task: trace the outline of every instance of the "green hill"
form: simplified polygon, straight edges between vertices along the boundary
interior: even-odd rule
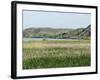
[[[59,34],[63,34],[61,33],[72,31],[72,29],[66,29],[56,28],[58,29],[54,28],[27,28],[29,29],[24,29],[23,32],[23,37],[43,37],[54,38]]]
[[[23,37],[25,37],[28,38],[26,37],[30,38],[34,37],[35,38],[56,38],[71,39],[89,39],[90,38],[91,30],[91,25],[89,25],[85,28],[72,29],[68,29],[64,28],[66,29],[58,28],[28,28],[23,30]]]

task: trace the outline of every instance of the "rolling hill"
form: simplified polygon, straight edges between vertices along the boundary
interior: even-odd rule
[[[66,29],[56,28],[28,28],[23,30],[23,37],[28,37],[31,38],[29,37],[40,38],[60,38],[69,39],[67,38],[74,39],[79,39],[90,38],[91,30],[91,25],[89,25],[85,28],[81,28],[73,29],[68,29],[64,28]]]

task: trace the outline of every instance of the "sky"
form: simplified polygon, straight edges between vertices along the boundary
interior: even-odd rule
[[[78,13],[64,12],[53,12],[47,11],[49,12],[45,11],[34,11],[24,10],[23,13],[23,29],[34,27],[35,28],[46,28],[44,27],[49,28],[70,28],[74,29],[79,28],[84,28],[88,26],[90,23],[91,25],[91,14],[87,13]]]

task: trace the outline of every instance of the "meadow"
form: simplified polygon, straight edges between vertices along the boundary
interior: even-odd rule
[[[91,60],[91,56],[90,58],[91,54],[90,49],[91,45],[90,44],[90,40],[35,40],[33,41],[23,41],[23,69],[33,69],[48,68],[53,68],[68,67],[75,67],[90,66]]]

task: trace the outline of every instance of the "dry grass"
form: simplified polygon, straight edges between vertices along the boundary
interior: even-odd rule
[[[73,62],[76,58],[76,62],[77,61],[80,60],[82,61],[81,62],[79,61],[79,65],[77,62],[78,65],[76,66],[79,66],[84,65],[82,66],[90,65],[90,41],[88,40],[83,40],[79,41],[81,40],[69,41],[65,40],[57,41],[52,41],[54,40],[51,41],[47,40],[49,41],[45,40],[47,41],[35,41],[27,42],[23,42],[23,68],[28,69],[26,68],[30,69],[28,68],[38,68],[38,65],[40,68],[44,68],[42,67],[45,66],[45,68],[47,64],[47,62],[50,63],[51,59],[54,59],[54,63],[52,63],[52,64],[48,66],[46,67],[59,67],[60,65],[60,67],[62,66],[63,68],[63,65],[70,66],[74,66],[77,64],[73,63],[75,64],[70,63],[72,64],[68,64],[68,59],[69,59]],[[67,62],[63,63],[57,64],[56,63],[56,60],[60,61],[58,60],[63,59]],[[41,62],[46,63],[45,65],[43,65],[40,66],[39,64],[36,65],[36,63],[40,63],[42,64],[43,63]],[[51,66],[53,64],[55,63],[55,64],[56,65]],[[46,61],[42,61],[42,59],[44,60]],[[37,62],[32,61],[34,60]],[[48,59],[50,60],[45,60]],[[80,59],[84,59],[82,60]],[[30,62],[30,66],[29,64]],[[55,66],[57,65],[59,66],[57,66]],[[35,64],[35,67],[34,66]]]

